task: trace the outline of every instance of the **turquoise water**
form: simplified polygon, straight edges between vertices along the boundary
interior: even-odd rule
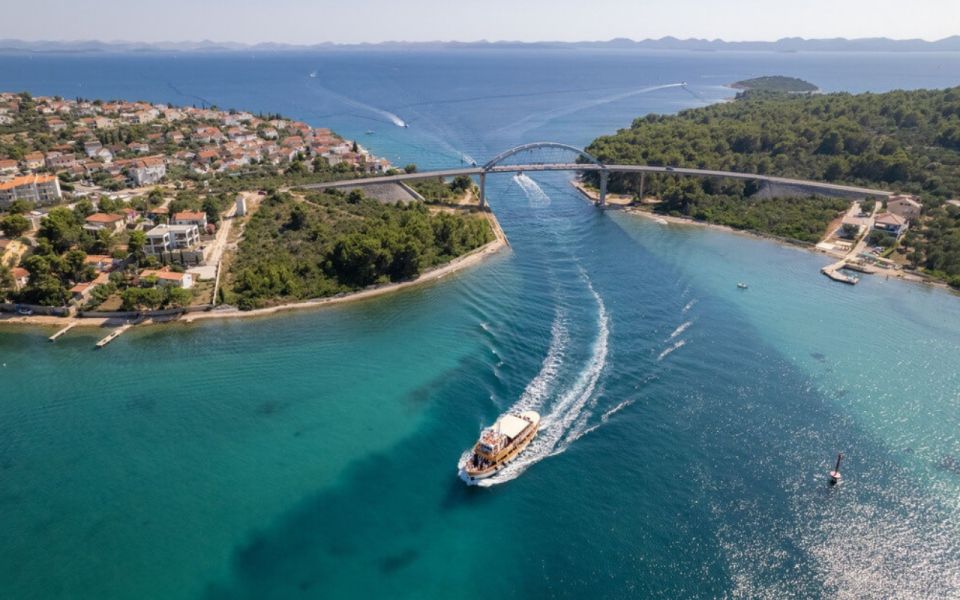
[[[748,237],[684,226],[666,226],[614,211],[600,213],[572,193],[564,174],[530,179],[494,178],[488,191],[512,247],[482,265],[421,288],[352,305],[258,320],[169,326],[130,331],[101,352],[91,350],[97,333],[73,332],[51,345],[44,330],[0,329],[0,591],[8,598],[123,598],[584,597],[950,597],[960,594],[960,437],[960,302],[943,291],[867,277],[856,287],[835,285],[818,273],[824,257]],[[285,112],[355,137],[397,162],[436,166],[457,165],[463,154],[480,161],[515,143],[544,139],[581,144],[646,112],[678,110],[722,99],[724,82],[768,73],[802,76],[828,89],[871,90],[957,84],[960,71],[955,55],[866,55],[564,52],[337,54],[307,56],[0,56],[0,88],[68,95],[117,96]],[[456,461],[484,424],[517,403],[539,408],[547,422],[523,464],[487,488],[469,488],[456,478]],[[824,478],[839,450],[846,454],[844,484],[828,491]],[[409,130],[393,126],[391,114],[411,124]],[[682,80],[692,89],[658,88]]]

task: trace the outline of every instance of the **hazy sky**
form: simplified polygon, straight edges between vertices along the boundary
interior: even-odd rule
[[[10,0],[0,12],[0,38],[77,40],[82,39],[155,41],[205,40],[251,42],[269,41],[293,43],[452,40],[603,40],[616,37],[643,38],[664,36],[714,38],[730,40],[770,40],[782,37],[874,37],[938,39],[960,33],[960,0],[472,0],[161,0],[154,2],[122,0],[33,0],[21,2]]]

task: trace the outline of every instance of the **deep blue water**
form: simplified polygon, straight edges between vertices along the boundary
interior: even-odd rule
[[[330,598],[831,597],[951,597],[960,595],[960,545],[957,541],[960,489],[960,305],[956,296],[937,290],[867,277],[855,288],[833,284],[817,272],[825,258],[741,235],[659,224],[614,211],[599,212],[575,195],[564,174],[519,181],[505,175],[489,182],[490,199],[512,247],[483,265],[422,288],[354,305],[260,320],[144,329],[126,334],[101,353],[90,350],[96,333],[75,332],[51,346],[42,330],[5,329],[0,335],[0,588],[8,598]],[[538,52],[479,52],[282,55],[0,56],[0,88],[70,96],[146,99],[284,113],[353,137],[396,163],[438,167],[485,159],[519,142],[550,140],[582,145],[649,112],[671,112],[731,96],[722,84],[763,73],[800,76],[828,90],[869,91],[959,84],[957,55]],[[489,488],[468,488],[455,477],[456,461],[484,424],[518,402],[541,410],[546,425],[521,465]],[[828,491],[824,478],[839,450],[846,454],[844,485]]]

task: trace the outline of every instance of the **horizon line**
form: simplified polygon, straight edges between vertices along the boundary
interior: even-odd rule
[[[416,44],[595,44],[618,42],[640,43],[669,41],[738,44],[771,44],[788,41],[811,42],[864,42],[875,41],[900,42],[920,42],[932,44],[960,38],[960,32],[942,38],[930,39],[920,37],[902,38],[894,38],[883,36],[853,37],[816,37],[788,36],[771,39],[744,39],[734,40],[721,38],[689,37],[683,38],[672,35],[665,35],[657,38],[649,37],[637,39],[626,37],[616,37],[605,39],[552,40],[548,39],[532,40],[501,39],[491,40],[484,38],[471,40],[457,39],[406,40],[400,39],[342,42],[328,41],[306,42],[289,42],[270,40],[243,42],[230,40],[194,39],[167,39],[150,41],[142,40],[86,38],[62,39],[9,37],[0,36],[0,42],[7,43],[13,42],[36,44],[48,43],[63,44],[95,43],[104,44],[208,44],[246,46],[271,45],[301,47],[322,46],[355,46],[359,45]]]

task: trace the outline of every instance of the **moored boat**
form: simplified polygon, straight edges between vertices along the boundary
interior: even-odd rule
[[[491,426],[484,429],[478,441],[460,466],[460,476],[470,482],[490,477],[501,470],[521,453],[536,436],[541,416],[533,410],[516,413],[505,413]]]

